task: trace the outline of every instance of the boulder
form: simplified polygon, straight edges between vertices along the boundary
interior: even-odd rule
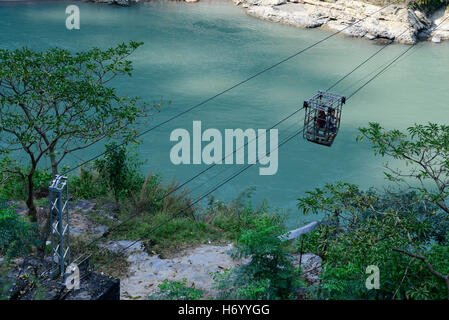
[[[436,36],[440,38],[440,42],[442,40],[449,40],[449,9],[448,7],[445,11],[444,7],[443,9],[436,11],[433,16],[433,27],[431,31],[431,35],[432,37]]]
[[[292,255],[293,259],[293,264],[296,268],[301,267],[304,277],[307,283],[311,285],[315,284],[319,282],[319,274],[322,268],[322,258],[317,255],[309,253],[304,254],[296,254]]]
[[[434,43],[439,43],[441,42],[441,38],[438,36],[436,35],[432,37],[431,41]]]
[[[92,211],[95,208],[96,204],[97,203],[85,200],[79,200],[74,203],[70,202],[69,203],[69,210],[74,210],[74,211],[78,210],[84,212],[84,213]]]
[[[284,0],[244,0],[246,1],[241,1],[243,2],[248,6],[275,6],[279,5],[284,4],[288,1]]]

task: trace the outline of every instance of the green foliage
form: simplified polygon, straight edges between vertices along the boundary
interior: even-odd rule
[[[410,6],[415,9],[423,9],[431,11],[433,11],[441,7],[445,4],[447,4],[447,0],[416,0],[410,2]]]
[[[207,209],[201,218],[203,220],[207,223],[212,225],[226,232],[231,239],[237,240],[242,233],[247,230],[254,229],[258,219],[268,214],[268,207],[266,203],[264,203],[258,208],[254,208],[250,199],[253,189],[251,188],[241,193],[234,201],[232,201],[229,205],[221,201],[215,200],[213,197],[209,198],[209,204]]]
[[[103,137],[109,137],[120,130],[122,136],[131,140],[136,134],[129,125],[148,111],[145,104],[140,103],[139,98],[118,95],[115,89],[105,84],[120,75],[132,75],[132,62],[126,59],[143,43],[132,42],[105,50],[94,48],[84,52],[72,53],[64,49],[56,48],[40,52],[25,48],[13,50],[0,49],[0,90],[2,94],[0,100],[2,115],[0,126],[2,133],[8,143],[2,146],[2,151],[8,151],[10,146],[19,145],[34,145],[40,143],[44,146],[37,154],[46,155],[56,147],[61,150],[70,152],[74,148],[93,143]],[[65,156],[65,152],[61,152],[57,155],[59,159]]]
[[[131,41],[106,50],[95,48],[83,52],[73,53],[64,49],[56,48],[43,51],[36,51],[25,47],[17,50],[0,49],[0,126],[0,160],[3,164],[0,172],[15,176],[31,178],[43,159],[51,163],[52,175],[58,174],[59,166],[67,154],[87,148],[103,140],[116,137],[126,142],[133,141],[137,136],[135,125],[140,120],[159,110],[160,104],[149,105],[141,101],[140,97],[131,97],[119,94],[109,83],[118,76],[131,75],[133,69],[131,61],[127,59],[142,43]],[[33,200],[34,184],[28,183],[25,189],[30,216],[35,219],[36,212]],[[21,163],[9,160],[19,152],[27,157]]]
[[[193,284],[192,287],[187,287],[185,278],[183,278],[181,282],[165,280],[160,284],[158,286],[160,291],[149,296],[149,300],[197,300],[201,299],[203,294],[201,290],[196,289]]]
[[[275,215],[267,215],[254,221],[255,228],[243,232],[238,241],[235,250],[232,254],[234,258],[251,258],[248,263],[227,272],[215,276],[216,285],[220,292],[220,298],[231,299],[286,299],[295,298],[296,291],[305,284],[300,278],[300,270],[293,267],[291,259],[287,249],[288,244],[279,238],[286,232],[280,225],[281,219]]]
[[[306,197],[299,199],[298,206],[306,212],[327,212],[328,218],[319,229],[303,237],[304,250],[319,254],[323,259],[323,270],[320,275],[321,283],[314,298],[338,299],[442,299],[447,295],[443,282],[433,276],[422,262],[395,250],[411,250],[411,243],[419,247],[442,272],[446,272],[446,264],[439,266],[447,259],[445,253],[449,244],[440,238],[444,229],[436,231],[434,226],[441,224],[444,215],[435,213],[436,207],[424,202],[415,192],[405,194],[386,191],[381,195],[373,190],[361,191],[355,186],[342,183],[335,184],[326,184],[324,188],[309,192]],[[380,290],[369,290],[365,287],[366,269],[370,265],[375,265],[380,268],[381,276]],[[432,251],[440,254],[431,255]],[[433,251],[437,248],[443,248],[438,251]],[[442,245],[434,245],[439,241]]]
[[[116,201],[130,196],[130,192],[138,190],[142,186],[144,179],[138,171],[138,167],[140,164],[135,157],[133,158],[128,151],[125,146],[121,145],[119,146],[114,142],[106,145],[106,154],[102,159],[96,160],[94,165],[98,172],[101,179],[99,181],[112,191]]]
[[[402,160],[407,169],[401,170],[396,168],[392,168],[387,164],[385,174],[388,180],[398,183],[402,183],[410,190],[414,190],[421,198],[437,205],[449,214],[449,209],[446,202],[449,197],[449,126],[429,123],[428,125],[415,125],[407,129],[407,134],[397,130],[387,131],[377,123],[370,123],[368,128],[363,128],[359,129],[361,134],[358,139],[368,138],[372,144],[373,149],[376,154],[383,156],[388,156],[394,159]]]
[[[158,194],[164,195],[174,187],[160,185],[159,176],[149,175],[146,180],[138,200],[132,203],[125,203],[119,217],[123,221],[133,212],[139,212],[138,216],[132,220],[122,229],[110,236],[119,239],[127,239],[152,238],[146,245],[149,252],[155,251],[165,256],[186,248],[203,243],[219,243],[224,240],[236,240],[246,230],[255,228],[257,219],[267,214],[266,207],[254,208],[249,200],[247,204],[234,202],[229,207],[218,201],[213,201],[215,205],[207,207],[202,213],[194,214],[194,209],[186,210],[180,214],[180,211],[190,205],[190,200],[186,194],[172,194],[158,204],[152,205],[154,196]]]
[[[11,209],[0,208],[0,255],[4,256],[9,260],[18,256],[29,253],[32,246],[37,244],[36,225],[27,222],[22,218],[20,217]]]
[[[0,198],[15,200],[22,200],[26,199],[26,193],[25,182],[20,175],[9,175],[5,172],[2,172],[2,168],[0,163],[0,181],[4,181],[0,185]],[[43,169],[37,168],[33,175],[33,181],[36,189],[41,188],[48,188],[50,184],[51,180],[51,175],[48,171]],[[20,169],[25,172],[29,169]]]
[[[101,183],[99,175],[96,171],[95,171],[85,167],[81,168],[79,176],[70,176],[69,179],[70,192],[78,199],[94,199],[103,196],[107,195],[108,190],[104,183]]]

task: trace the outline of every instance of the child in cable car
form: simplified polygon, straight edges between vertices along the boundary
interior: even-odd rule
[[[324,111],[323,110],[319,110],[318,112],[317,123],[318,128],[323,129],[325,127],[326,123],[326,115]]]
[[[328,115],[327,124],[328,132],[332,133],[336,133],[336,121],[338,121],[338,119],[335,115],[335,109],[331,108],[329,108],[328,111]]]

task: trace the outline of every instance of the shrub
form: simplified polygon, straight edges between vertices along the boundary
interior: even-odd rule
[[[102,196],[106,195],[108,191],[104,184],[99,181],[100,179],[98,173],[88,168],[83,167],[80,171],[80,176],[71,176],[69,179],[69,183],[70,191],[76,198],[83,199],[93,199]]]
[[[320,287],[315,298],[325,299],[446,299],[446,292],[444,284],[432,275],[422,262],[394,250],[398,248],[407,248],[409,244],[408,236],[397,226],[394,215],[386,216],[373,216],[362,219],[356,225],[345,231],[331,231],[329,226],[323,226],[313,234],[309,236],[315,244],[324,245],[319,252],[323,258],[323,270],[320,275]],[[445,245],[422,244],[422,249],[426,251],[426,256],[439,272],[449,273],[449,246]],[[376,265],[380,271],[380,288],[376,290],[368,290],[365,285],[367,276],[365,272],[368,265]],[[415,239],[420,237],[419,233],[428,227],[417,220],[416,216],[410,215],[405,223],[414,227],[415,233],[410,234]],[[333,233],[332,237],[328,236]]]
[[[138,190],[142,185],[144,179],[138,171],[139,163],[135,155],[134,156],[122,145],[118,145],[114,142],[106,145],[106,153],[104,158],[96,160],[94,166],[102,179],[98,180],[111,190],[116,200],[122,199],[128,197],[132,191]]]
[[[290,256],[287,251],[288,242],[281,241],[280,236],[284,234],[285,230],[281,227],[281,221],[279,216],[274,215],[270,216],[266,215],[254,221],[255,228],[244,232],[239,238],[237,245],[232,255],[235,258],[251,258],[248,263],[234,269],[221,275],[215,275],[216,286],[220,293],[220,298],[225,299],[288,299],[295,298],[299,289],[306,284],[300,278],[300,270],[293,266]]]
[[[7,260],[17,257],[17,256],[27,254],[31,249],[32,245],[36,245],[38,243],[37,236],[37,229],[35,225],[25,221],[25,219],[19,216],[11,209],[8,208],[0,209],[0,254],[6,256]]]
[[[186,287],[186,278],[183,278],[181,282],[165,280],[160,284],[158,286],[160,291],[149,296],[149,299],[154,300],[197,300],[202,298],[203,293],[201,290],[197,289],[192,285],[192,287]]]
[[[0,171],[0,181],[3,181],[0,185],[0,198],[3,198],[13,200],[22,200],[26,199],[26,192],[25,181],[18,175],[7,176],[5,172]],[[51,180],[51,173],[46,170],[37,168],[33,176],[34,185],[36,190],[40,188],[48,188],[50,184]]]

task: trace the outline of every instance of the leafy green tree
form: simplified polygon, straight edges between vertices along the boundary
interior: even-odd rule
[[[384,173],[389,180],[405,186],[409,190],[414,190],[422,200],[437,206],[446,214],[446,219],[449,215],[449,126],[430,123],[426,125],[415,125],[407,129],[407,134],[397,130],[386,130],[376,123],[370,123],[368,128],[360,129],[361,134],[360,138],[366,138],[371,141],[375,154],[387,156],[404,161],[406,165],[405,169],[392,168],[387,162],[385,166],[388,171]],[[410,226],[397,216],[397,224],[407,232],[409,243],[408,249],[395,248],[395,250],[423,262],[430,272],[445,283],[449,299],[449,270],[437,270],[425,254],[425,248],[414,240],[410,231]]]
[[[440,235],[435,233],[435,206],[424,205],[421,199],[413,192],[405,194],[388,191],[378,192],[374,190],[362,191],[355,185],[339,182],[335,184],[327,184],[322,188],[318,188],[299,199],[298,206],[306,213],[326,213],[326,217],[319,229],[306,236],[307,250],[320,255],[323,259],[323,270],[320,276],[321,282],[318,292],[319,298],[342,299],[440,299],[445,297],[446,291],[443,283],[434,277],[420,261],[396,251],[397,247],[406,250],[409,246],[409,235],[413,242],[429,248],[425,253],[433,257],[433,261],[440,259],[442,270],[449,270],[443,262],[445,258],[443,252],[447,245],[447,239],[441,246],[440,254],[431,254]],[[380,288],[376,290],[368,290],[365,285],[366,269],[370,265],[375,265],[380,268],[381,276]],[[407,229],[401,227],[397,220],[400,219]],[[334,215],[335,208],[339,208],[339,215]]]
[[[328,297],[375,298],[380,299],[403,298],[426,299],[441,299],[449,296],[448,230],[449,142],[449,126],[433,124],[409,127],[406,134],[397,130],[386,131],[379,124],[371,123],[368,128],[360,129],[361,135],[359,139],[367,138],[373,144],[374,153],[403,161],[405,168],[399,169],[386,164],[386,179],[406,188],[362,191],[355,185],[345,183],[327,184],[322,188],[318,188],[298,199],[298,207],[306,213],[325,213],[328,218],[311,240],[315,241],[315,251],[324,257],[324,271],[322,275],[322,288],[328,291]],[[376,265],[382,270],[383,280],[380,290],[369,292],[364,288],[365,268],[370,264]]]
[[[425,200],[438,206],[440,209],[449,214],[449,126],[445,125],[430,124],[426,125],[415,125],[407,129],[407,134],[397,130],[386,130],[376,123],[370,123],[369,127],[360,129],[361,134],[358,139],[368,138],[372,144],[375,154],[390,157],[394,159],[402,160],[406,166],[404,170],[393,167],[387,163],[385,165],[386,170],[385,174],[388,180],[404,185],[409,190],[413,190]]]
[[[119,76],[132,74],[132,64],[128,57],[142,44],[135,41],[105,50],[95,48],[82,52],[72,53],[68,50],[57,48],[40,52],[26,48],[14,50],[0,49],[0,155],[2,162],[3,179],[18,176],[25,182],[27,194],[26,201],[31,219],[36,221],[36,209],[33,199],[34,182],[33,176],[43,158],[49,158],[53,176],[58,173],[58,167],[68,154],[91,146],[106,138],[119,137],[126,141],[133,140],[137,134],[135,127],[139,119],[149,116],[152,111],[158,110],[159,104],[149,106],[139,98],[119,94],[117,90],[109,84]],[[25,162],[16,161],[18,152],[28,157]]]

